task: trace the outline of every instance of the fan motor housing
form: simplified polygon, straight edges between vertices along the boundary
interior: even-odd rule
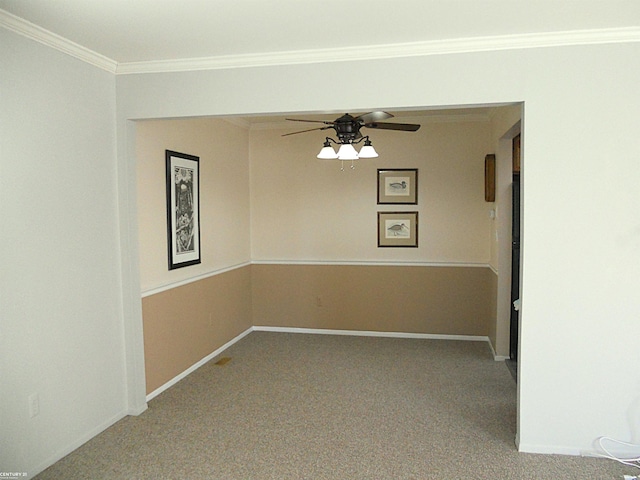
[[[354,140],[358,135],[361,125],[359,121],[349,114],[346,114],[341,117],[337,119],[334,123],[333,127],[340,141],[344,143],[348,143]]]

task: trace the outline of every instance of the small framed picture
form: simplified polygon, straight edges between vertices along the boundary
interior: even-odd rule
[[[377,204],[399,204],[416,205],[418,202],[417,186],[418,174],[418,169],[377,169],[378,180],[377,191],[378,193]]]
[[[167,150],[165,154],[166,166],[167,228],[168,242],[168,268],[171,270],[201,263],[200,252],[199,182],[199,157]]]
[[[496,158],[494,154],[490,154],[485,156],[485,202],[495,202],[495,170]]]
[[[378,212],[378,247],[418,247],[418,211],[410,212]]]

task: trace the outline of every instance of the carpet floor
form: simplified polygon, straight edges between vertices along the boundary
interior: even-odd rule
[[[212,360],[149,402],[149,408],[141,416],[124,418],[37,476],[37,480],[58,479],[403,479],[529,479],[536,480],[585,479],[621,479],[624,474],[637,474],[634,469],[606,459],[518,453],[515,446],[516,422],[516,385],[504,362],[494,362],[487,343],[454,341],[254,332],[223,352],[230,360],[219,365]]]

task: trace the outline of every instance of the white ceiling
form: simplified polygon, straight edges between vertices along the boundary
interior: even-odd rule
[[[576,32],[599,35],[630,31],[635,42],[640,38],[640,0],[0,0],[0,26],[13,22],[12,15],[24,20],[33,39],[53,32],[53,42],[47,37],[47,44],[57,43],[55,36],[59,36],[94,54],[106,58],[108,67],[126,73],[126,68],[143,69],[156,62],[165,62],[165,67],[183,69],[187,60],[206,59],[206,65],[246,65],[252,62],[276,61],[331,59],[346,53],[348,58],[361,58],[372,50],[379,52],[395,51],[405,53],[417,45],[466,45],[486,44],[493,48],[492,39],[527,41],[531,38]],[[491,108],[465,109],[394,112],[397,121],[406,114],[428,116],[445,120],[489,118]],[[242,124],[267,126],[284,122],[283,116],[273,117],[243,117]],[[323,116],[305,115],[304,118],[331,120],[345,112],[334,112]],[[24,33],[24,24],[15,30]]]
[[[640,24],[640,0],[47,0],[0,0],[0,8],[119,63],[160,61],[330,49],[338,49],[501,36],[636,27]]]

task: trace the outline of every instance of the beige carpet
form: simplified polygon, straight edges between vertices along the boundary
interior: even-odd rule
[[[230,360],[217,366],[213,360],[151,401],[144,415],[124,419],[42,473],[37,479],[475,479],[550,479],[621,479],[624,473],[635,474],[635,470],[606,459],[524,454],[515,451],[516,385],[504,363],[493,361],[487,343],[254,332],[223,353]]]

